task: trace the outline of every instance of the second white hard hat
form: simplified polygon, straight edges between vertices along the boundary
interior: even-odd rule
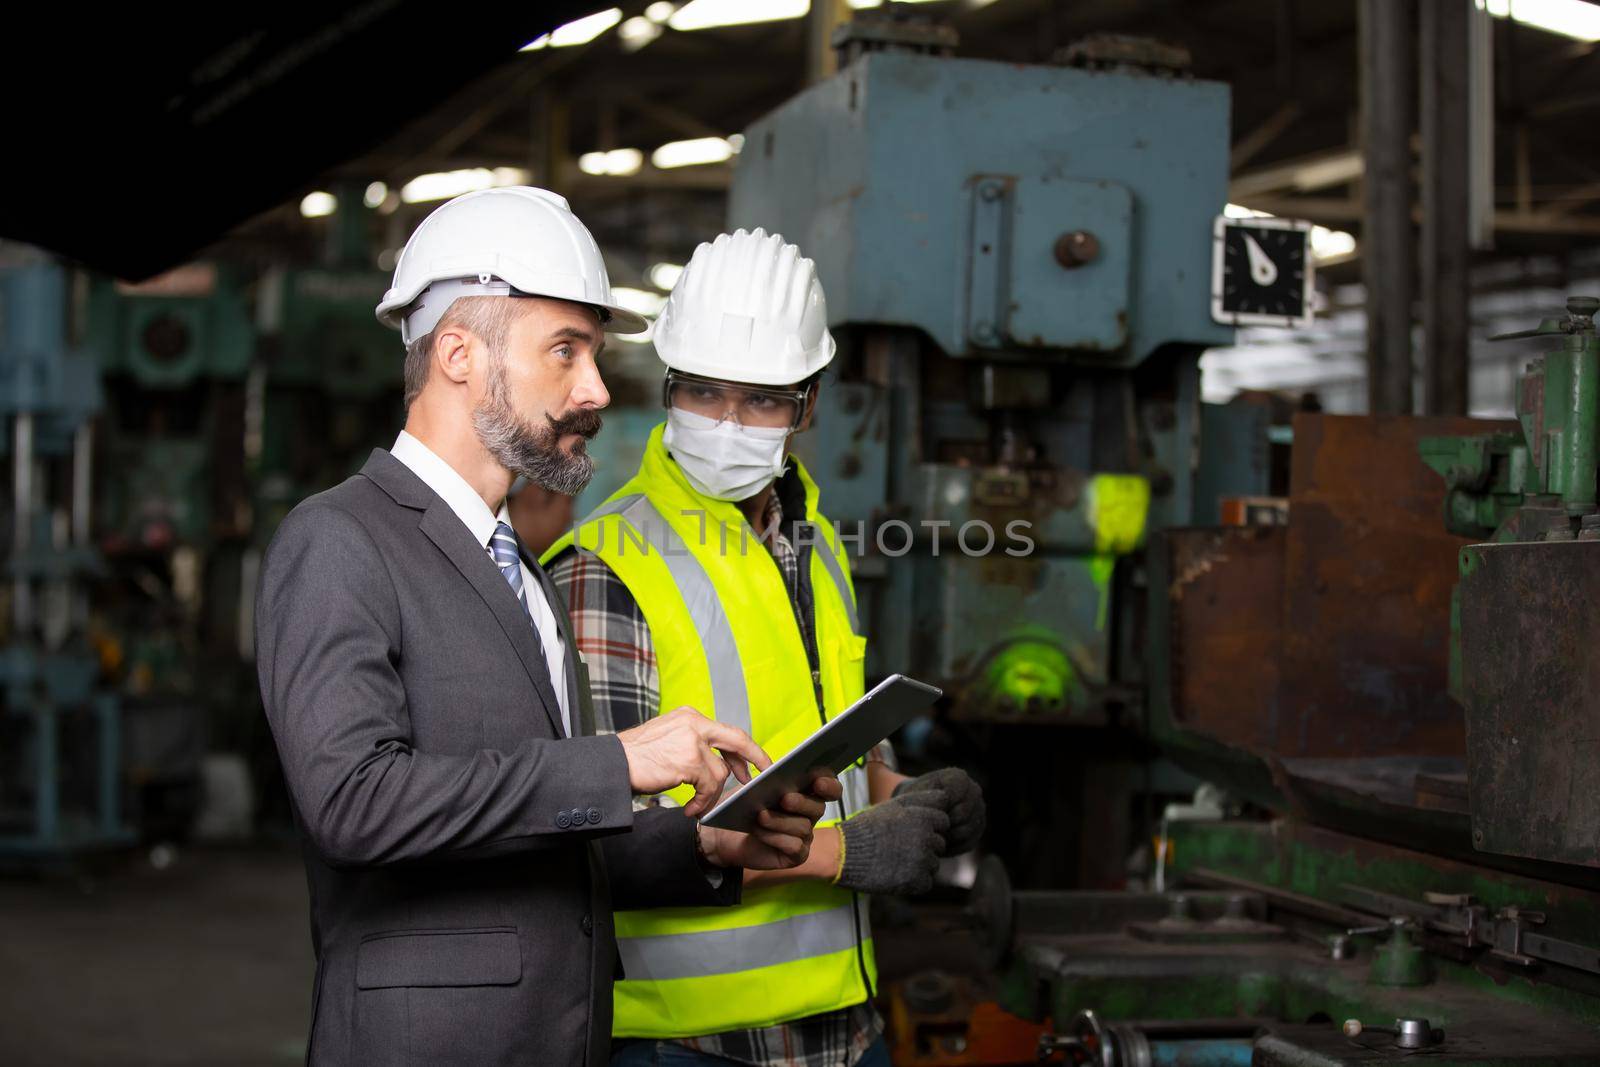
[[[645,319],[615,303],[604,263],[594,238],[571,211],[566,199],[547,190],[522,185],[480,190],[454,198],[433,211],[412,234],[397,260],[393,282],[375,311],[381,323],[400,329],[405,344],[432,331],[452,302],[460,296],[521,294],[573,301],[601,308],[607,331],[624,334],[643,332],[648,327]]]
[[[785,385],[799,382],[825,367],[833,358],[836,345],[828,330],[825,299],[813,262],[780,235],[757,229],[751,232],[742,229],[699,245],[677,282],[656,323],[653,339],[660,358],[669,368],[706,377],[758,385]]]

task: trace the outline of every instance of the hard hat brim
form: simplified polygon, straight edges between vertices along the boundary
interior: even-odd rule
[[[608,315],[603,325],[605,332],[625,335],[643,333],[649,329],[649,321],[637,313],[614,303],[602,303],[565,296],[536,293],[523,293],[522,295],[582,304],[601,309]],[[398,330],[407,315],[407,311],[426,287],[425,284],[409,295],[395,293],[392,289],[376,309],[376,317],[384,325]]]
[[[637,313],[617,305],[591,305],[601,307],[608,312],[610,317],[603,325],[606,332],[626,335],[646,332],[649,328],[649,321]]]

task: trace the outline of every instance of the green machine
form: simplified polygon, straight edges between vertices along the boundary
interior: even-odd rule
[[[255,543],[263,549],[278,523],[299,500],[335,484],[359,468],[373,444],[388,444],[402,423],[403,351],[395,334],[375,321],[372,311],[389,284],[386,274],[355,268],[312,267],[271,272],[259,282],[257,307],[260,332],[259,436],[252,440],[251,464],[256,508]]]
[[[200,760],[205,751],[243,753],[259,783],[278,774],[259,714],[253,665],[253,596],[260,554],[287,510],[356,470],[372,443],[393,434],[400,421],[401,350],[371,313],[387,282],[381,274],[356,267],[279,268],[254,277],[229,264],[199,262],[137,287],[94,278],[85,285],[84,337],[106,396],[96,536],[110,564],[99,615],[128,707],[128,773],[146,834],[181,836],[197,803]],[[270,787],[260,801],[275,802]]]
[[[1495,340],[1548,339],[1559,343],[1531,362],[1516,388],[1517,427],[1488,434],[1430,438],[1421,441],[1422,458],[1446,480],[1445,524],[1453,533],[1498,544],[1526,542],[1567,542],[1600,538],[1600,509],[1596,502],[1597,429],[1600,425],[1600,348],[1593,320],[1600,298],[1571,297],[1564,317],[1547,318],[1536,329],[1498,336]],[[1485,556],[1479,548],[1463,549],[1460,561],[1462,580],[1452,612],[1450,689],[1465,702],[1462,654],[1460,594]]]
[[[188,267],[155,284],[131,288],[104,278],[90,282],[84,344],[98,359],[108,398],[108,416],[102,451],[114,462],[115,476],[102,482],[100,516],[113,552],[165,553],[180,545],[207,545],[217,534],[216,515],[229,523],[241,500],[240,429],[245,379],[253,357],[254,337],[243,292],[225,270],[210,264]]]
[[[1418,1061],[1464,1067],[1600,1064],[1600,846],[1600,695],[1593,651],[1600,636],[1600,523],[1596,523],[1596,299],[1572,298],[1566,315],[1524,335],[1548,342],[1519,382],[1516,422],[1444,418],[1298,416],[1286,526],[1172,528],[1157,535],[1151,548],[1148,731],[1168,754],[1227,791],[1224,801],[1169,811],[1159,828],[1154,876],[1136,893],[1013,891],[998,864],[983,868],[968,911],[1005,983],[1001,1002],[1022,1017],[1049,1021],[1040,1059],[1121,1067],[1161,1064],[1325,1067]]]
[[[249,528],[250,512],[244,465],[245,398],[256,345],[245,288],[236,273],[219,264],[196,263],[137,286],[97,277],[82,277],[79,317],[85,350],[93,356],[106,402],[100,422],[95,540],[108,561],[106,575],[95,595],[95,621],[108,671],[120,689],[126,712],[123,765],[131,819],[147,840],[182,838],[201,802],[202,757],[219,745],[213,704],[230,687],[219,671],[237,655],[229,639],[235,622],[216,596],[218,547],[236,543]]]
[[[1427,438],[1420,443],[1424,460],[1447,481],[1445,525],[1453,532],[1498,543],[1517,541],[1572,541],[1585,530],[1600,530],[1597,514],[1595,472],[1600,421],[1600,350],[1594,320],[1600,299],[1574,296],[1567,301],[1567,316],[1546,319],[1536,329],[1495,337],[1497,341],[1547,337],[1560,343],[1532,361],[1516,389],[1517,429],[1476,436]]]

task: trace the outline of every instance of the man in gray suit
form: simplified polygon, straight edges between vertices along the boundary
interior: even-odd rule
[[[466,195],[434,211],[407,243],[379,316],[401,328],[406,345],[407,424],[391,452],[376,450],[359,475],[300,504],[282,524],[264,560],[257,606],[257,655],[262,694],[304,841],[317,963],[309,1060],[318,1064],[600,1064],[607,1060],[615,954],[611,908],[737,903],[744,869],[783,868],[803,862],[824,803],[841,794],[835,778],[817,777],[808,794],[790,794],[748,837],[695,823],[728,778],[771,763],[746,735],[685,708],[618,735],[594,736],[583,672],[557,592],[511,531],[502,500],[517,473],[562,493],[580,490],[593,469],[584,447],[609,399],[595,364],[606,331],[642,330],[644,321],[614,304],[597,247],[560,196],[519,187]],[[633,798],[690,783],[696,795],[683,809],[634,809]]]

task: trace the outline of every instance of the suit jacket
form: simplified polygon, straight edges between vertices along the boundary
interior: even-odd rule
[[[674,808],[633,812],[625,758],[616,736],[563,736],[560,713],[530,620],[492,559],[445,503],[404,465],[380,448],[357,476],[300,504],[283,522],[264,558],[256,611],[258,669],[262,695],[303,837],[317,965],[308,1061],[317,1064],[603,1064],[609,1051],[615,949],[611,908],[736,903],[741,879],[733,870],[714,889],[695,858],[692,823]],[[574,648],[562,601],[535,561],[525,559],[556,611],[568,649]],[[569,655],[566,678],[575,734],[579,733],[577,655]]]

